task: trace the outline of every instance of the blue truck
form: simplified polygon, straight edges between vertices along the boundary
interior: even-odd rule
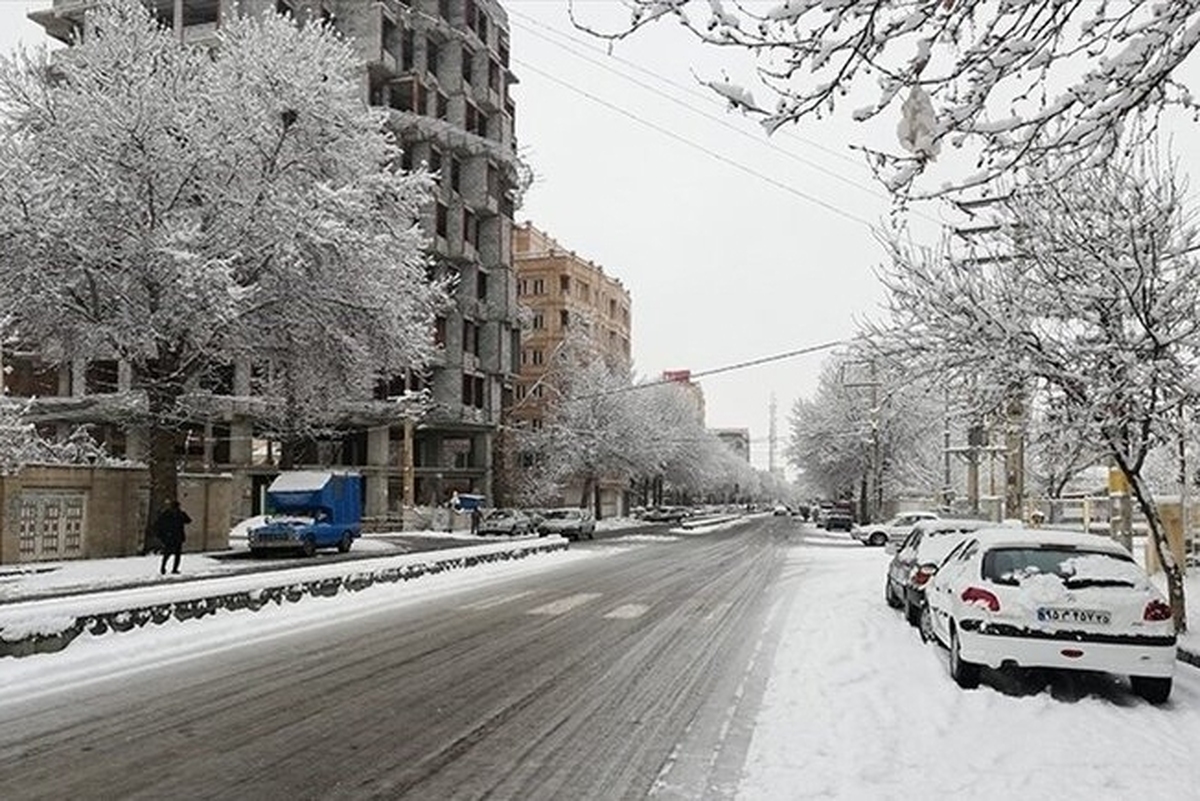
[[[308,557],[314,555],[317,549],[336,547],[339,552],[349,552],[353,541],[361,535],[362,505],[362,478],[356,473],[326,471],[289,471],[280,474],[269,486],[266,493],[267,515],[262,524],[247,531],[248,546],[253,556],[276,550],[298,550]]]

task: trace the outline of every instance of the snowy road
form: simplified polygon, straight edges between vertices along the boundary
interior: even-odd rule
[[[620,536],[509,564],[489,565],[332,598],[79,641],[63,652],[0,662],[0,766],[5,798],[610,798],[783,800],[949,798],[1089,801],[1197,798],[1200,768],[1192,753],[1200,738],[1200,670],[1180,664],[1171,702],[1159,709],[1136,699],[1121,679],[1054,680],[1048,690],[989,673],[980,689],[964,693],[949,679],[944,652],[926,645],[882,599],[885,553],[786,519],[762,518],[737,530],[694,534]]]
[[[231,621],[195,623],[211,646],[191,653],[185,643],[167,643],[141,656],[152,666],[139,671],[136,656],[124,655],[130,666],[87,684],[85,663],[62,673],[62,689],[52,687],[59,663],[87,658],[104,674],[105,642],[82,643],[65,654],[31,658],[50,672],[20,677],[27,700],[0,708],[0,775],[5,776],[5,798],[644,798],[699,798],[712,786],[725,798],[735,791],[771,649],[763,636],[784,606],[774,589],[786,553],[791,521],[765,519],[739,529],[694,536],[617,538],[572,548],[572,558],[543,557],[542,569],[497,574],[487,584],[454,583],[448,591],[405,603],[399,587],[392,602],[332,625],[307,616],[302,604],[290,614],[300,631],[281,633],[278,619],[232,628],[222,642],[209,633]],[[129,635],[153,646],[155,633]]]

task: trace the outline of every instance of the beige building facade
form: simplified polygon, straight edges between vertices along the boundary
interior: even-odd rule
[[[513,228],[513,259],[519,301],[528,311],[528,323],[521,337],[519,371],[512,407],[507,418],[515,425],[539,427],[545,415],[547,376],[556,354],[573,334],[583,333],[610,364],[629,367],[631,363],[632,301],[630,294],[619,279],[606,273],[604,268],[562,246],[548,234],[527,221]],[[601,501],[602,514],[611,515],[625,513],[625,486],[620,481],[601,480]],[[582,487],[569,487],[562,501],[572,505],[578,504]]]

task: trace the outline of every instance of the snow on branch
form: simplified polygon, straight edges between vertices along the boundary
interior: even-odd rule
[[[679,24],[697,43],[753,57],[745,79],[704,82],[739,109],[758,115],[767,131],[838,113],[847,98],[854,98],[850,117],[859,122],[891,117],[900,128],[895,150],[859,145],[879,170],[881,179],[900,197],[938,197],[964,187],[991,183],[1019,168],[1055,156],[1062,174],[1112,156],[1130,120],[1145,118],[1141,135],[1151,137],[1163,111],[1172,106],[1198,111],[1191,92],[1172,76],[1200,42],[1200,0],[1084,2],[1066,3],[1041,0],[787,0],[770,7],[710,0],[625,0],[632,13],[626,24],[611,26],[596,7],[572,3],[572,19],[580,29],[614,43],[667,18]],[[976,165],[970,177],[928,187],[917,184],[943,143],[965,149]],[[751,97],[752,81],[776,97],[776,102],[752,106],[739,100]],[[872,92],[876,98],[864,106],[863,97]]]

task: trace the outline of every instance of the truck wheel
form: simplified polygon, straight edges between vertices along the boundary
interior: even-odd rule
[[[303,556],[310,558],[316,555],[316,550],[315,539],[310,535],[304,539],[301,548]]]
[[[352,544],[352,538],[350,532],[345,532],[338,544],[337,549],[339,553],[346,553],[350,551]]]

